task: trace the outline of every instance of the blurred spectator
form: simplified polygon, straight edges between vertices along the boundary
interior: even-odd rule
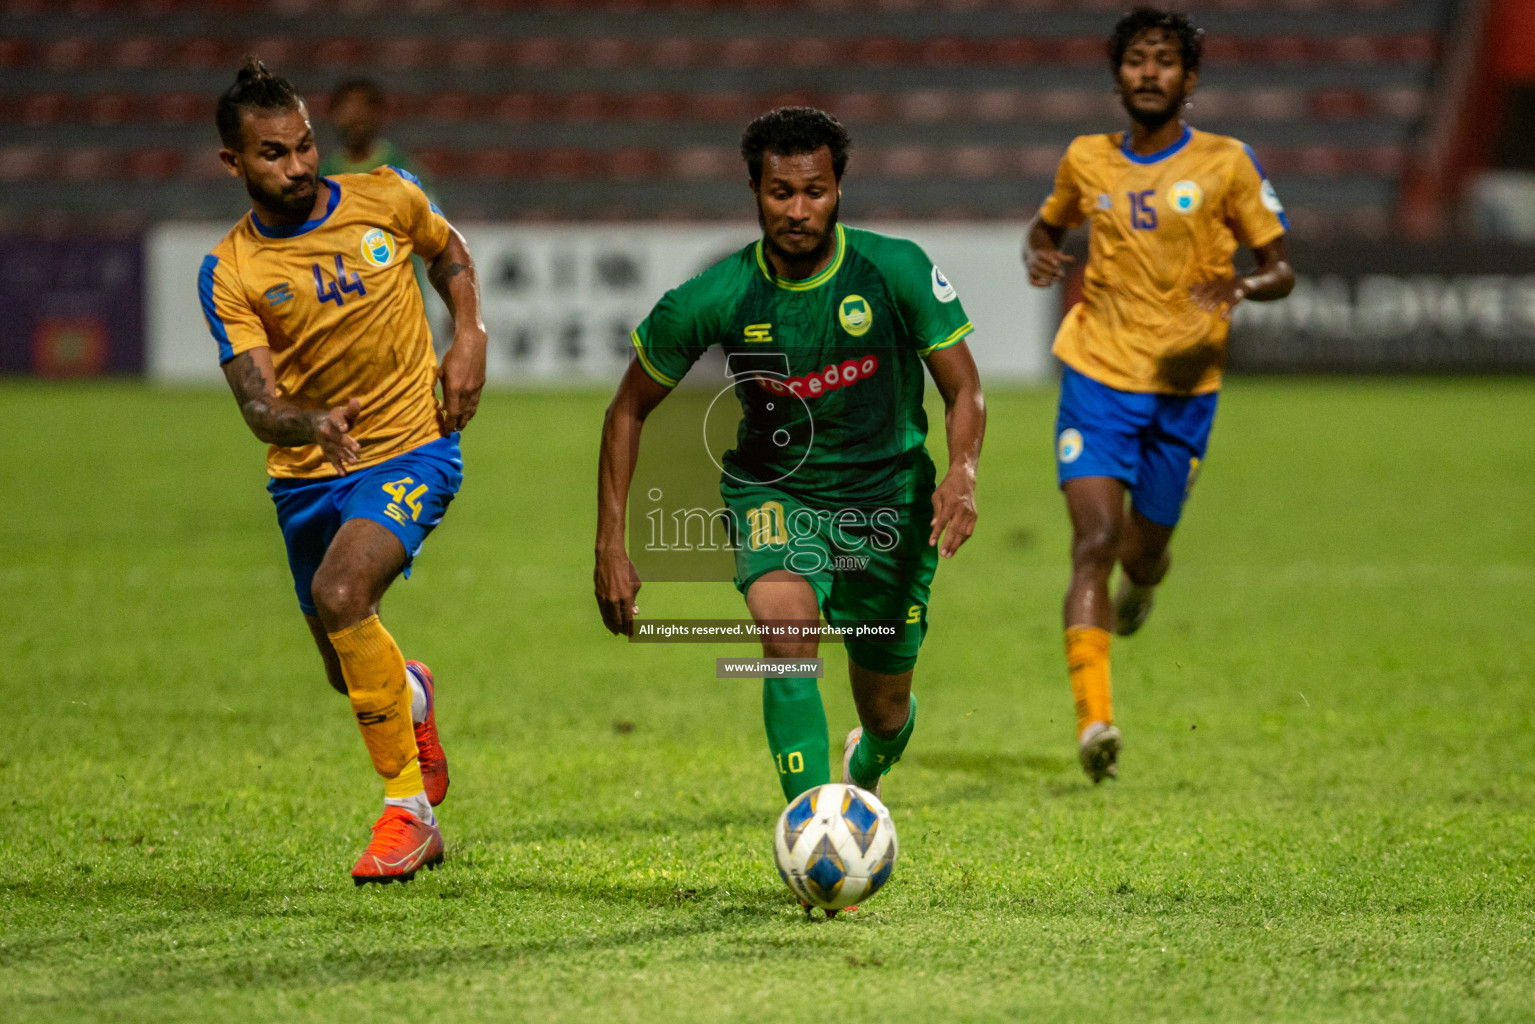
[[[343,81],[333,90],[330,107],[330,116],[342,145],[322,158],[319,173],[326,175],[341,173],[366,173],[386,164],[404,169],[420,177],[420,172],[405,152],[381,136],[386,101],[382,90],[374,81],[364,78],[354,78]]]
[[[365,78],[351,78],[337,84],[331,95],[330,118],[342,145],[322,155],[319,170],[323,176],[346,173],[367,173],[381,166],[388,165],[410,172],[419,179],[423,190],[431,196],[432,188],[405,152],[381,136],[385,107],[384,93],[376,82]],[[443,327],[446,308],[440,304],[427,279],[423,259],[413,255],[412,260],[417,281],[433,327],[434,338],[440,349],[444,336]]]

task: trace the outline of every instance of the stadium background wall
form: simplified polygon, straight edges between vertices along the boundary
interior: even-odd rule
[[[69,377],[140,373],[144,368],[143,245],[138,238],[66,237],[0,237],[0,374]]]
[[[1242,306],[1232,331],[1231,368],[1236,373],[1526,373],[1535,372],[1535,247],[1493,243],[1310,243],[1299,239],[1292,247],[1299,283],[1286,302]],[[139,374],[168,383],[219,383],[189,270],[226,230],[224,225],[175,223],[158,226],[142,237],[0,237],[0,374],[56,377]],[[628,356],[627,334],[661,293],[752,237],[751,225],[731,224],[665,229],[644,226],[527,228],[509,224],[478,224],[466,228],[482,268],[491,345],[489,372],[494,386],[599,385],[613,381]],[[971,341],[986,379],[1004,383],[1041,382],[1054,375],[1047,350],[1064,297],[1023,287],[1017,263],[1018,231],[1012,225],[884,224],[880,229],[919,239],[958,287],[978,330]],[[434,324],[445,324],[445,311],[431,294]]]
[[[479,269],[490,341],[486,373],[492,386],[613,385],[629,357],[629,335],[664,292],[756,238],[759,230],[751,223],[729,223],[667,229],[648,225],[527,227],[505,224],[470,224],[462,226]],[[990,379],[1026,382],[1047,379],[1052,371],[1048,354],[1059,302],[1051,293],[1027,288],[1019,260],[1020,229],[1012,225],[993,226],[887,223],[869,226],[918,241],[957,288],[976,329],[970,343],[983,373]],[[148,372],[154,380],[185,383],[221,380],[197,302],[192,269],[227,230],[226,224],[166,224],[147,236]],[[440,341],[446,314],[434,295],[429,298]]]

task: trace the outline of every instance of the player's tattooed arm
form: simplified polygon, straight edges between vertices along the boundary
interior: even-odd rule
[[[1023,260],[1029,275],[1030,283],[1038,287],[1046,287],[1065,278],[1068,266],[1075,261],[1073,257],[1060,251],[1059,246],[1065,235],[1065,229],[1046,223],[1037,212],[1026,231],[1023,253]]]
[[[328,410],[307,408],[279,395],[274,385],[275,375],[269,349],[262,347],[242,352],[224,364],[224,373],[247,424],[258,439],[283,448],[319,444],[326,458],[342,473],[358,460],[359,444],[349,433],[360,411],[360,402],[353,397],[345,404]]]
[[[428,278],[449,309],[454,321],[454,338],[439,367],[438,376],[442,389],[442,408],[439,415],[441,430],[445,435],[463,429],[475,414],[485,380],[487,336],[481,313],[480,295],[476,270],[464,238],[456,229],[451,229],[447,245],[428,265]]]
[[[1190,288],[1190,294],[1196,305],[1205,312],[1220,313],[1224,319],[1230,319],[1237,304],[1244,300],[1259,301],[1271,301],[1284,298],[1292,292],[1295,282],[1294,273],[1290,265],[1284,236],[1280,237],[1266,244],[1253,249],[1258,269],[1253,274],[1243,277],[1232,277],[1197,283]]]
[[[962,341],[932,353],[927,360],[929,371],[945,403],[945,423],[949,454],[949,469],[933,494],[933,515],[929,545],[939,545],[939,555],[950,559],[974,531],[977,519],[975,496],[976,477],[986,424],[985,404],[977,369],[967,345]]]

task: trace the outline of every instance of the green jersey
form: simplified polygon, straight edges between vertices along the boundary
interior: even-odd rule
[[[720,462],[728,484],[772,486],[820,506],[902,504],[925,499],[933,484],[934,468],[924,446],[928,426],[923,404],[923,358],[956,343],[973,330],[952,286],[916,243],[837,225],[834,255],[824,271],[797,282],[775,276],[758,240],[665,295],[631,337],[640,362],[652,379],[673,388],[710,346],[721,346],[742,412],[735,445]]]
[[[354,161],[349,159],[344,148],[338,146],[320,160],[319,173],[323,176],[345,173],[367,173],[381,166],[389,165],[407,170],[421,177],[420,171],[403,151],[387,140],[379,140],[370,154],[364,160]]]

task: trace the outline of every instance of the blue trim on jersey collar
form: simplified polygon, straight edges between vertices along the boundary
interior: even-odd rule
[[[337,208],[341,195],[340,188],[332,178],[323,178],[330,191],[326,211],[321,217],[309,220],[299,225],[283,226],[267,226],[260,221],[253,209],[250,215],[252,224],[263,237],[282,239],[296,237],[304,234],[322,225]]]
[[[1183,133],[1177,141],[1169,146],[1151,155],[1143,156],[1134,153],[1130,148],[1130,140],[1131,132],[1127,130],[1122,134],[1121,151],[1128,159],[1135,163],[1144,165],[1158,162],[1177,153],[1192,139],[1192,128],[1185,124]]]

